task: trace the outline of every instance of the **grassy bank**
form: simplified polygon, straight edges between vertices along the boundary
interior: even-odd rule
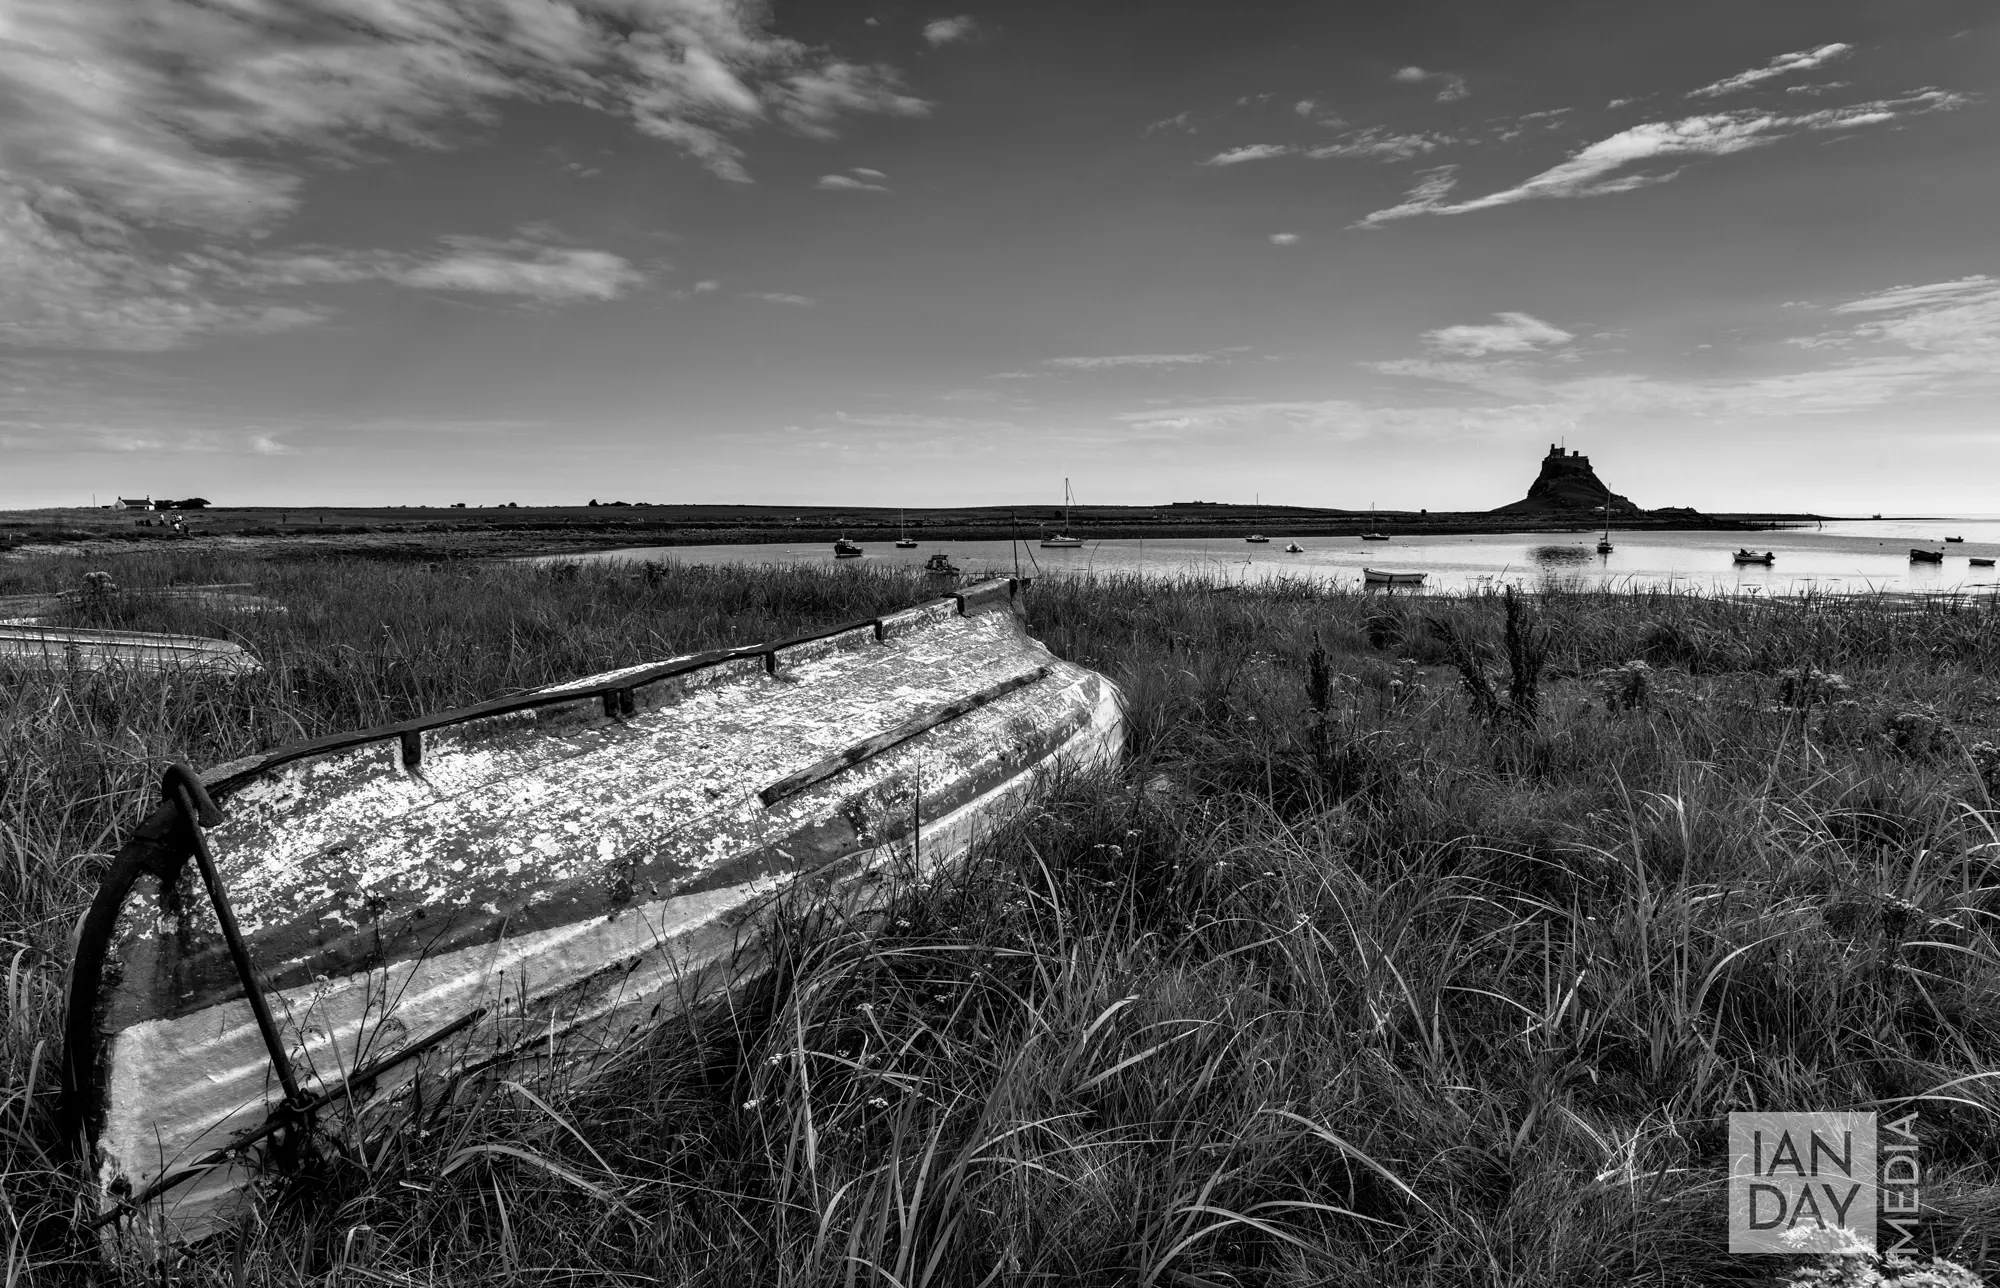
[[[1925,1137],[1925,1251],[1999,1264],[2000,865],[1991,792],[2000,782],[2000,658],[1985,614],[1831,601],[1788,607],[1665,595],[1551,595],[1507,627],[1506,604],[1100,579],[1037,584],[1031,624],[1058,653],[1114,675],[1130,699],[1131,758],[1116,776],[1071,783],[951,879],[905,893],[871,936],[800,909],[783,924],[779,971],[730,1006],[694,1017],[593,1079],[535,1098],[498,1080],[468,1088],[428,1128],[363,1157],[337,1155],[245,1238],[171,1269],[173,1282],[863,1284],[1552,1284],[1769,1282],[1783,1263],[1723,1253],[1724,1114],[1739,1109],[1918,1109]],[[493,696],[612,666],[867,615],[925,597],[920,582],[883,569],[561,570],[235,561],[153,553],[105,563],[120,584],[253,581],[290,612],[220,619],[185,603],[75,610],[108,624],[232,635],[264,659],[261,676],[201,686],[130,677],[0,676],[0,933],[10,959],[0,1036],[0,1157],[11,1277],[50,1254],[27,1236],[76,1202],[48,1129],[64,941],[103,855],[150,801],[164,759],[211,763],[302,737]],[[0,594],[74,584],[76,561],[48,558],[0,570]]]

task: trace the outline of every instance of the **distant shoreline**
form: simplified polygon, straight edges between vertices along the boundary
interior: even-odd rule
[[[1076,507],[1065,522],[1060,507],[938,507],[904,512],[884,507],[605,505],[593,507],[212,507],[196,511],[148,512],[87,509],[0,512],[0,551],[93,553],[159,547],[226,549],[278,558],[352,557],[386,559],[426,559],[551,554],[634,547],[828,543],[841,536],[864,543],[891,541],[905,531],[925,542],[1038,540],[1058,530],[1090,540],[1240,538],[1258,533],[1278,540],[1358,536],[1377,529],[1399,536],[1456,535],[1504,536],[1598,531],[1600,517],[1581,511],[1550,513],[1364,511],[1198,503],[1174,505]],[[1687,510],[1659,510],[1611,516],[1614,531],[1780,531],[1853,518],[1789,513],[1702,514]],[[1931,517],[1894,516],[1881,522],[1937,521]]]

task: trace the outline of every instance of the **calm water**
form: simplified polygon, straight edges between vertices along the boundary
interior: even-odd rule
[[[1362,568],[1427,572],[1429,589],[1460,590],[1511,583],[1531,585],[1549,576],[1590,586],[1665,587],[1741,592],[1988,591],[2000,586],[1996,569],[1969,567],[1968,556],[2000,557],[2000,516],[1955,520],[1844,521],[1813,529],[1750,533],[1612,531],[1613,553],[1599,556],[1596,532],[1461,536],[1393,536],[1389,542],[1363,542],[1353,537],[1298,537],[1305,553],[1284,554],[1290,535],[1274,527],[1269,545],[1252,545],[1239,538],[1090,540],[1080,549],[1043,549],[1033,541],[928,541],[913,550],[896,550],[890,541],[866,543],[864,558],[835,561],[829,543],[644,547],[598,552],[585,559],[678,561],[703,564],[824,563],[846,566],[917,565],[941,549],[967,573],[1013,573],[1017,554],[1022,574],[1037,576],[1084,571],[1165,575],[1194,572],[1234,582],[1304,575],[1344,585],[1360,585]],[[1742,545],[1777,555],[1773,567],[1731,565],[1731,553]],[[1912,564],[1907,556],[1911,546],[1946,552],[1943,565]],[[1964,536],[1964,544],[1944,543],[1945,536]]]

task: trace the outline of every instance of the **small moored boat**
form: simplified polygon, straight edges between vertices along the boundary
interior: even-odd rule
[[[897,549],[916,549],[920,543],[908,534],[906,519],[901,511],[899,511],[899,538],[894,544]]]
[[[1304,552],[1304,548],[1294,541],[1286,545],[1284,549],[1285,553],[1295,554]]]
[[[1773,552],[1767,551],[1761,554],[1745,549],[1740,548],[1733,556],[1733,563],[1741,565],[1749,564],[1770,566],[1774,564],[1775,556]]]
[[[1908,557],[1910,562],[1919,563],[1941,564],[1944,557],[1942,551],[1933,551],[1916,548],[1910,548]]]
[[[1054,548],[1058,549],[1079,548],[1085,544],[1081,537],[1066,535],[1064,531],[1059,529],[1056,533],[1050,535],[1041,540],[1040,545],[1044,548]],[[1067,529],[1070,525],[1069,519],[1072,497],[1069,479],[1065,477],[1065,494],[1062,529]]]
[[[1365,584],[1376,585],[1422,585],[1428,575],[1424,572],[1401,572],[1364,568],[1363,571]]]
[[[863,556],[864,552],[861,546],[843,537],[834,542],[833,551],[836,558],[854,558]]]
[[[879,903],[892,866],[925,877],[960,861],[970,843],[1030,803],[1055,772],[1115,759],[1123,743],[1121,697],[1107,678],[1058,658],[1026,633],[1016,582],[998,579],[908,610],[779,643],[714,651],[606,673],[518,697],[282,748],[197,774],[177,765],[162,780],[166,798],[115,854],[75,937],[65,1016],[63,1138],[86,1148],[97,1223],[111,1241],[128,1227],[152,1248],[200,1239],[245,1218],[252,1185],[315,1131],[374,1141],[412,1119],[414,1079],[434,1098],[441,1080],[486,1068],[522,1082],[588,1068],[694,1003],[761,971],[763,914],[790,890],[858,912]]]
[[[1267,544],[1271,541],[1269,537],[1261,534],[1251,534],[1245,538],[1246,542],[1254,544]]]
[[[923,566],[923,571],[928,574],[957,576],[963,571],[951,562],[949,556],[944,552],[940,551],[932,553]]]
[[[1391,539],[1388,534],[1377,532],[1368,532],[1362,534],[1360,539],[1364,541],[1387,541]]]
[[[1979,567],[1991,567],[1995,566],[1995,559],[1991,558],[1971,557],[1967,560],[1970,566]]]
[[[1942,539],[1947,543],[1963,543],[1966,539],[1961,535],[1959,536],[1948,536]]]

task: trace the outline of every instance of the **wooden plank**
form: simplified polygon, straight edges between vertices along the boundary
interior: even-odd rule
[[[767,808],[814,785],[940,725],[967,714],[997,699],[1047,677],[1050,668],[1040,666],[987,687],[964,698],[913,718],[893,728],[861,741],[832,756],[827,757],[761,790],[758,797]]]

